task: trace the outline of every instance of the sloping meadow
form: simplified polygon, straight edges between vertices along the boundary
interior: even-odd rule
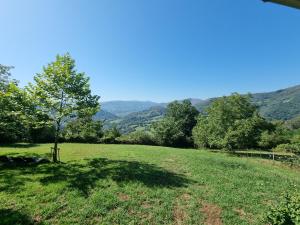
[[[0,224],[263,224],[263,220],[271,205],[275,204],[281,195],[287,191],[296,192],[300,190],[300,171],[296,168],[292,168],[284,164],[263,159],[235,157],[220,153],[213,153],[202,150],[179,149],[147,146],[116,145],[60,144],[62,162],[58,164],[53,163],[13,165],[4,164],[0,165],[0,211],[1,217]],[[52,146],[45,144],[28,146],[20,145],[0,147],[0,154],[12,157],[33,155],[46,158]]]

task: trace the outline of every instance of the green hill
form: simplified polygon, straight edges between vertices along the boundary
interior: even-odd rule
[[[258,106],[260,111],[261,115],[271,120],[287,120],[292,119],[300,115],[300,85],[292,87],[272,92],[262,93],[258,93],[252,94],[252,100],[254,104]],[[215,98],[214,98],[198,103],[195,105],[199,111],[203,111]]]
[[[264,93],[253,94],[253,102],[260,107],[259,108],[262,115],[269,119],[284,120],[288,120],[297,117],[300,113],[300,85],[280,90],[274,92]]]
[[[166,109],[165,107],[159,106],[155,106],[145,110],[129,114],[121,118],[114,119],[108,120],[105,123],[105,128],[111,128],[112,126],[116,124],[119,129],[120,129],[121,133],[128,133],[141,129],[149,129],[151,124],[156,121],[162,118],[165,113]]]
[[[114,114],[104,110],[100,110],[99,113],[98,111],[94,117],[95,120],[115,120],[119,118],[118,116],[114,115]]]

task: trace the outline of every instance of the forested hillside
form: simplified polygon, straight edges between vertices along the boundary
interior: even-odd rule
[[[165,107],[159,106],[155,106],[145,110],[141,111],[132,113],[121,118],[119,117],[111,119],[107,119],[104,123],[104,128],[110,128],[116,124],[121,133],[129,133],[139,129],[149,129],[151,124],[156,121],[162,118],[165,113],[166,109]]]
[[[253,102],[259,106],[260,112],[263,116],[269,119],[284,120],[288,120],[294,118],[300,114],[300,85],[298,85],[293,87],[280,90],[274,92],[264,93],[253,94]]]
[[[154,106],[160,105],[161,104],[149,101],[109,101],[107,102],[103,102],[101,105],[101,109],[105,111],[109,112],[117,116],[125,116],[131,113],[146,110]]]
[[[169,103],[161,103],[137,101],[113,101],[102,103],[101,108],[103,110],[96,114],[97,119],[105,120],[105,127],[109,128],[115,123],[122,133],[128,133],[138,129],[146,129],[154,121],[158,120],[164,115],[166,107]],[[252,102],[259,107],[260,114],[270,120],[290,120],[300,115],[300,85],[292,87],[272,92],[264,93],[258,93],[252,94]],[[202,113],[216,98],[212,98],[205,100],[190,98],[191,103]]]

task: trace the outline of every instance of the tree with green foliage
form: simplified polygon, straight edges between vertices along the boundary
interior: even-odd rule
[[[43,68],[43,72],[38,74],[34,78],[35,84],[30,84],[28,89],[34,98],[38,106],[38,110],[48,115],[50,121],[55,125],[55,138],[53,152],[53,161],[58,162],[58,143],[62,128],[62,126],[68,123],[71,118],[82,117],[85,115],[94,115],[99,109],[99,96],[91,94],[89,79],[84,73],[78,73],[75,69],[75,62],[68,53],[64,55],[57,55],[56,60]]]
[[[29,127],[31,123],[34,119],[34,106],[27,92],[18,87],[18,83],[15,79],[11,79],[11,75],[10,70],[14,67],[11,67],[0,65],[0,122],[0,143],[9,142],[15,142],[23,140],[27,137]]]
[[[270,125],[270,129],[266,130],[261,133],[261,136],[259,142],[258,141],[259,147],[261,147],[263,149],[271,149],[277,146],[277,145],[289,143],[290,141],[289,133],[287,129],[284,125],[283,122],[278,121],[271,124]]]
[[[18,84],[17,83],[17,81],[12,79],[11,78],[11,74],[10,70],[14,68],[15,67],[9,66],[7,66],[0,64],[0,90],[3,92],[7,89],[10,83]]]
[[[156,123],[153,125],[154,131],[153,130],[154,135],[154,139],[157,144],[161,146],[165,146],[180,147],[185,146],[187,143],[186,137],[181,129],[180,123],[177,121],[172,117],[165,117],[160,121]]]
[[[292,130],[295,130],[300,129],[300,116],[298,116],[294,118],[285,122],[286,127]]]
[[[118,143],[126,144],[130,144],[147,145],[155,145],[154,139],[151,132],[144,130],[137,130],[135,131],[125,135],[120,136],[122,137],[117,138]]]
[[[95,143],[100,142],[101,137],[103,136],[102,125],[101,121],[94,121],[92,117],[90,116],[86,116],[88,117],[78,118],[72,121],[67,124],[63,131],[63,139],[68,142],[72,142],[91,143]]]
[[[156,141],[158,145],[173,146],[188,146],[192,145],[192,128],[196,125],[197,119],[196,119],[199,113],[195,107],[191,103],[189,100],[185,100],[181,102],[175,101],[171,103],[167,106],[167,110],[165,116],[162,120],[158,122],[153,125],[154,136]]]
[[[214,101],[208,108],[205,114],[199,116],[197,124],[193,130],[193,134],[195,145],[199,147],[204,147],[220,149],[224,148],[231,149],[242,149],[256,147],[261,135],[261,131],[268,129],[269,123],[259,115],[256,106],[252,105],[250,100],[251,96],[243,96],[236,93],[229,96],[220,98]]]

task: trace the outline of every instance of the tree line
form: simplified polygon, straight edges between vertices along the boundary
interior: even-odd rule
[[[136,131],[120,137],[116,137],[115,143],[144,144],[148,144],[175,147],[192,147],[212,149],[229,150],[256,149],[293,152],[294,153],[300,153],[300,117],[286,122],[282,121],[269,121],[261,116],[258,111],[258,107],[252,104],[251,95],[242,95],[235,93],[232,95],[216,99],[203,113],[199,113],[189,100],[185,100],[181,102],[177,101],[170,103],[167,107],[167,112],[163,119],[153,124],[151,131]]]
[[[251,95],[242,95],[235,93],[232,95],[216,99],[203,113],[199,113],[189,100],[185,100],[181,102],[175,101],[167,106],[167,113],[163,119],[153,124],[151,131],[137,131],[125,136],[115,139],[121,143],[142,144],[152,144],[175,147],[192,147],[212,149],[231,150],[254,149],[281,151],[291,152],[300,154],[300,117],[287,122],[281,121],[269,121],[261,116],[258,111],[258,107],[251,103]]]
[[[199,113],[189,100],[171,102],[167,107],[165,116],[160,120],[152,124],[150,131],[136,131],[126,135],[122,135],[116,126],[109,130],[103,131],[102,122],[94,120],[94,116],[100,109],[99,96],[91,94],[89,79],[85,73],[77,72],[74,59],[68,53],[64,55],[58,55],[55,60],[44,67],[42,71],[34,76],[34,82],[29,84],[24,88],[20,88],[17,81],[11,78],[11,67],[0,65],[0,143],[25,142],[53,142],[53,161],[57,161],[58,147],[59,142],[115,143],[144,144],[177,147],[191,147],[234,150],[239,149],[276,149],[282,151],[300,152],[300,119],[294,119],[288,122],[276,121],[270,122],[260,115],[256,106],[251,103],[251,95],[242,95],[235,93],[229,96],[216,99],[203,113]]]

